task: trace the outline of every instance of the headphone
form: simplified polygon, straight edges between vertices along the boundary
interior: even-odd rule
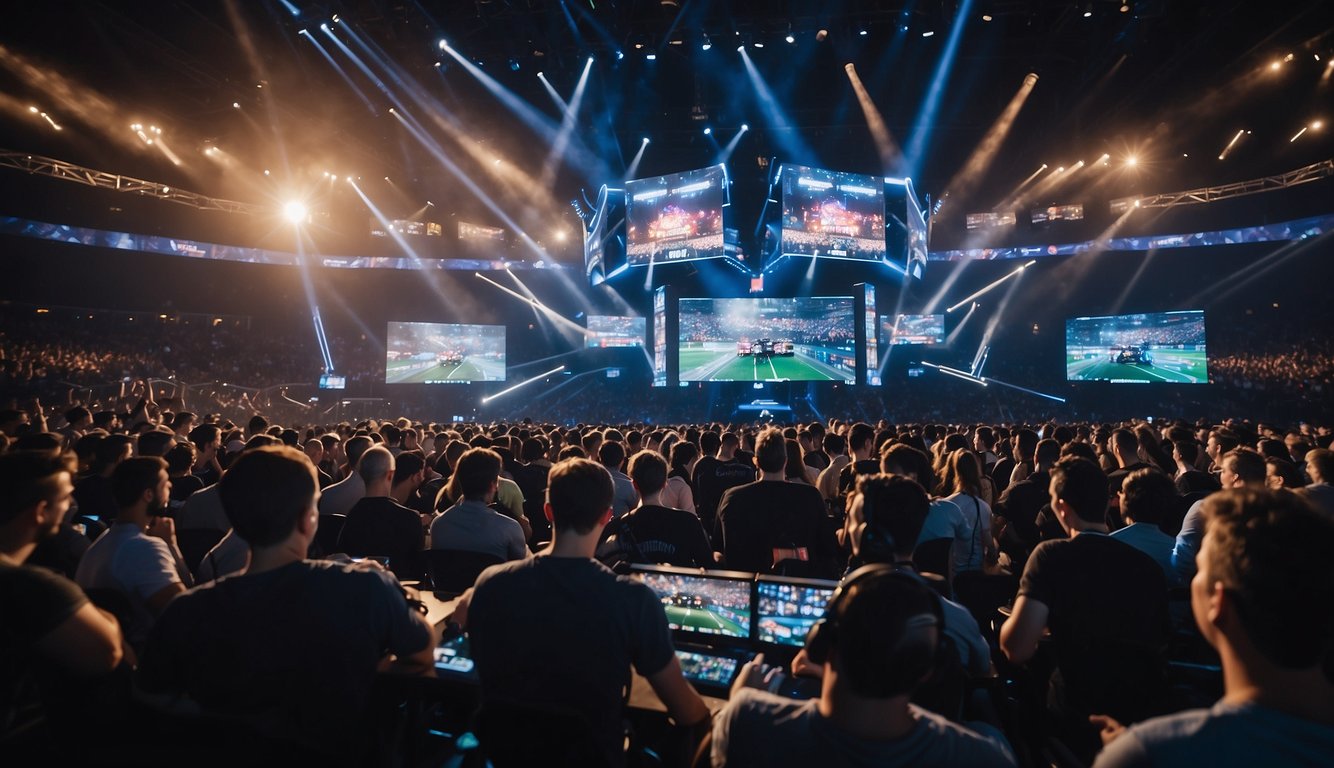
[[[909,692],[934,668],[944,624],[943,609],[937,595],[925,581],[915,574],[898,570],[891,564],[875,563],[860,567],[847,576],[828,603],[824,616],[812,626],[808,634],[805,649],[809,660],[818,666],[826,663],[838,641],[840,626],[852,590],[875,582],[888,581],[923,589],[930,594],[931,612],[913,615],[905,620],[900,637],[893,646],[882,648],[890,671],[880,679],[857,681],[881,697]],[[937,629],[934,640],[926,630]]]

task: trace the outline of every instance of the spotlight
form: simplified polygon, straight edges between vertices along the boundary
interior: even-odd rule
[[[1128,3],[1123,3],[1120,8],[1120,13],[1127,13],[1130,11],[1130,7]]]
[[[1318,120],[1311,123],[1310,128],[1313,130],[1320,130],[1323,126],[1323,122]]]
[[[1137,157],[1133,155],[1126,158],[1126,165],[1129,167],[1137,167]]]
[[[701,50],[706,51],[710,50],[712,48],[712,44],[710,40],[706,37],[701,45]]]
[[[509,68],[513,71],[520,71],[520,64],[518,60],[514,58],[508,59]]]
[[[989,14],[984,14],[982,17],[983,22],[989,23],[993,20],[993,16]]]
[[[867,36],[869,31],[864,28],[863,28],[858,31],[859,36]]]
[[[934,36],[935,32],[933,30],[929,30],[922,33],[922,38],[928,38]]]
[[[30,113],[36,114],[40,112],[38,108],[34,106],[30,106],[29,109]]]
[[[657,58],[656,53],[651,50],[645,55],[646,61],[656,61]]]
[[[1277,61],[1271,62],[1270,69],[1273,71],[1278,71],[1281,67],[1281,62]]]
[[[263,175],[268,176],[272,175],[271,174],[269,169],[266,169],[263,171]]]
[[[449,50],[449,45],[447,41],[443,38],[438,41],[438,48],[441,50]]]
[[[738,53],[744,53],[745,48],[744,43],[743,45],[739,45],[736,49]]]
[[[1085,18],[1089,18],[1093,15],[1091,10],[1083,12],[1083,17]]]
[[[795,43],[795,37],[790,33],[785,37],[785,41],[790,44]]]
[[[1039,76],[1035,73],[1028,73],[1024,79],[1024,85],[1031,88],[1035,86],[1039,79]]]
[[[233,104],[232,105],[234,109],[240,109],[240,104],[237,102],[233,102]]]
[[[742,124],[740,129],[744,132],[749,130],[749,128],[748,124]],[[1318,123],[1317,126],[1315,127],[1318,127]]]
[[[711,135],[712,131],[712,127],[706,127],[703,131],[704,135]]]
[[[759,41],[757,41],[753,43],[753,47],[757,48],[757,49],[765,47],[764,43]]]
[[[642,138],[642,142],[645,146],[646,145],[650,143],[650,141],[649,137],[644,137]]]
[[[828,34],[828,29],[821,29],[817,31],[815,38],[817,42],[823,42],[827,38]]]
[[[332,17],[332,21],[335,23],[339,23],[341,20],[339,15],[335,13]]]

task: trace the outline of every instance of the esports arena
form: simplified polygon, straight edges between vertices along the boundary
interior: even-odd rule
[[[792,421],[831,418],[915,420],[1244,416],[1277,420],[1330,414],[1334,214],[1334,13],[1328,3],[1090,2],[794,3],[783,13],[722,3],[314,3],[270,1],[225,8],[167,1],[116,7],[57,2],[15,8],[0,38],[0,231],[5,345],[60,339],[79,349],[132,348],[153,361],[155,379],[225,409],[245,401],[334,420],[399,415],[439,421],[534,419],[556,422]],[[110,394],[127,378],[121,368],[85,366],[53,370],[34,387]]]

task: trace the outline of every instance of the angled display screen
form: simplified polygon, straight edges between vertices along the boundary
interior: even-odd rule
[[[727,201],[726,174],[722,164],[698,170],[627,182],[625,186],[627,237],[626,251],[627,263],[632,266],[720,257],[724,255],[723,209]]]
[[[883,182],[875,177],[784,164],[781,172],[782,198],[781,245],[783,254],[830,258],[880,261],[886,256],[884,193]]]
[[[1159,313],[1073,318],[1066,321],[1066,378],[1071,381],[1103,381],[1115,383],[1142,383],[1207,384],[1208,378],[1204,315],[1201,309]]]
[[[615,316],[587,315],[586,348],[604,348],[643,347],[646,333],[646,319],[641,317]]]

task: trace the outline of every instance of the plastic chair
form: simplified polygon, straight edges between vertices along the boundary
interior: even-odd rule
[[[490,553],[451,549],[432,549],[424,552],[429,576],[435,592],[457,595],[461,594],[472,586],[481,572],[491,566],[504,562],[503,558]]]

